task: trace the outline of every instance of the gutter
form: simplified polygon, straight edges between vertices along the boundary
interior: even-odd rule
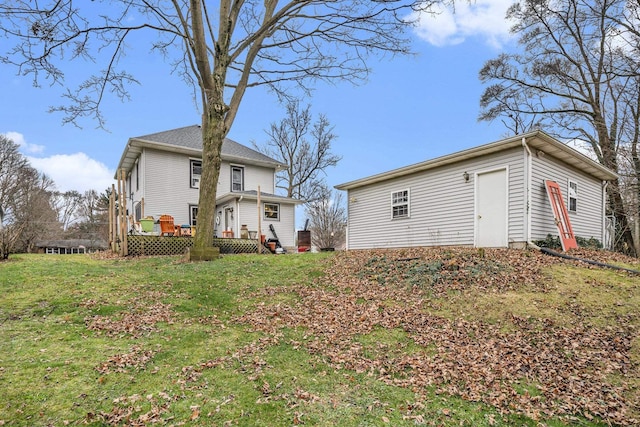
[[[525,164],[527,169],[525,175],[526,207],[525,205],[526,213],[525,217],[526,219],[526,225],[525,230],[526,233],[525,240],[527,244],[537,248],[538,247],[531,242],[531,192],[532,170],[532,153],[526,141],[526,136],[522,136],[522,144],[527,154],[527,160]]]

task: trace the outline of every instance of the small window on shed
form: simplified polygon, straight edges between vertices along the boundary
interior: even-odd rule
[[[577,212],[578,189],[578,185],[576,181],[569,180],[568,185],[568,208],[569,212]]]
[[[403,190],[396,192],[392,192],[391,195],[392,219],[405,218],[409,218],[409,190]]]

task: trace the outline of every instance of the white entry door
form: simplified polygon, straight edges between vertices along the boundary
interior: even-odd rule
[[[508,219],[508,199],[507,194],[508,188],[507,169],[502,169],[493,171],[477,174],[476,201],[476,247],[507,247]]]

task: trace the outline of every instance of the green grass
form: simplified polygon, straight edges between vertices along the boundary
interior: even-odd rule
[[[79,255],[15,255],[0,265],[0,426],[117,425],[135,424],[277,426],[304,425],[339,426],[402,426],[425,425],[462,426],[537,426],[539,421],[521,414],[502,414],[494,407],[438,392],[435,387],[400,387],[380,380],[374,373],[335,368],[322,353],[312,352],[304,345],[315,338],[303,327],[281,327],[272,333],[253,329],[238,319],[257,306],[291,306],[298,301],[297,286],[319,286],[314,280],[324,275],[325,261],[336,255],[332,253],[277,256],[229,256],[209,263],[186,263],[175,257],[127,259],[100,259]],[[617,273],[556,267],[550,273],[558,287],[547,294],[521,292],[475,295],[472,300],[457,292],[450,306],[440,302],[443,317],[481,317],[485,321],[501,319],[509,309],[569,322],[567,302],[574,302],[593,323],[601,326],[636,312],[640,299],[637,282]],[[434,355],[434,347],[419,347],[403,329],[375,327],[371,332],[353,337],[352,341],[370,359],[417,354]],[[535,384],[523,383],[519,392],[536,395]],[[541,425],[552,426],[566,425],[566,420],[548,418]],[[601,425],[578,416],[581,425]]]

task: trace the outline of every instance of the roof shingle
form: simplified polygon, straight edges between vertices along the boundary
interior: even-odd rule
[[[197,125],[184,127],[132,138],[134,139],[171,145],[198,150],[202,150],[202,131],[201,126]],[[239,158],[261,162],[272,163],[282,165],[282,163],[257,151],[225,137],[222,148],[222,157],[228,157]]]

